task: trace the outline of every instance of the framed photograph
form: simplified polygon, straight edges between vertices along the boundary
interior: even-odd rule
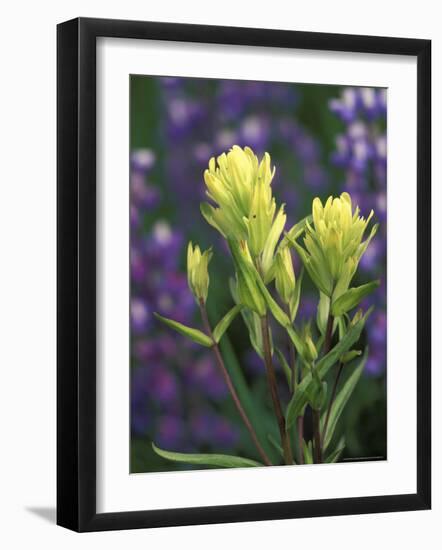
[[[429,40],[79,18],[58,25],[58,420],[57,523],[77,532],[429,509],[431,505],[430,225],[431,45]]]

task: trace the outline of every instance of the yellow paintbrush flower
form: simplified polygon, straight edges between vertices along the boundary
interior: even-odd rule
[[[210,158],[208,169],[203,173],[207,189],[206,194],[216,206],[204,202],[201,206],[201,211],[207,222],[215,228],[226,238],[233,238],[239,241],[246,241],[251,254],[254,260],[262,254],[262,270],[264,275],[270,268],[275,247],[284,227],[286,218],[283,205],[275,218],[276,208],[275,200],[272,196],[271,184],[275,170],[271,168],[271,162],[270,155],[266,152],[260,162],[250,147],[241,148],[235,144],[228,153],[224,153],[217,158]]]
[[[307,222],[304,240],[305,249],[297,243],[293,242],[311,278],[320,291],[335,300],[347,290],[361,258],[371,240],[377,231],[378,225],[374,225],[368,238],[363,242],[364,233],[373,215],[373,210],[366,219],[359,215],[359,206],[352,210],[352,203],[350,195],[344,191],[339,198],[329,197],[324,206],[319,198],[314,199],[312,207],[313,227]]]
[[[202,253],[198,244],[194,248],[192,242],[189,242],[187,252],[187,274],[189,287],[198,302],[202,301],[205,303],[207,299],[209,283],[208,265],[212,256],[212,252],[210,248]]]

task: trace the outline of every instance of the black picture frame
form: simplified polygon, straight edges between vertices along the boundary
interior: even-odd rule
[[[58,182],[57,299],[57,523],[76,532],[296,518],[430,509],[431,502],[431,212],[431,41],[418,39],[328,34],[323,33],[99,19],[80,18],[58,24],[57,33],[58,56],[57,63],[57,178]],[[293,48],[330,51],[403,55],[417,58],[417,244],[417,493],[368,497],[234,505],[108,513],[96,513],[96,255],[96,37],[110,37],[220,44]]]

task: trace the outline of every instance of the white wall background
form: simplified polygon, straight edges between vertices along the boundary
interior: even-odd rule
[[[433,212],[441,202],[442,150],[441,100],[442,96],[442,42],[439,3],[431,0],[392,2],[373,0],[356,3],[352,0],[320,0],[298,3],[281,0],[269,2],[226,0],[219,2],[166,0],[159,2],[84,0],[57,2],[9,2],[2,8],[0,114],[0,255],[0,544],[7,550],[37,545],[47,548],[93,548],[99,543],[110,550],[124,545],[193,548],[267,548],[279,545],[289,548],[369,549],[394,547],[411,548],[429,544],[434,549],[442,538],[439,526],[442,518],[441,475],[439,467],[442,463],[440,387],[441,383],[439,342],[442,326],[437,311],[442,306],[440,286],[441,274],[441,221],[434,216],[433,245],[434,284],[433,423],[433,511],[395,514],[299,520],[77,535],[55,526],[55,135],[55,24],[79,16],[166,21],[428,38],[433,41]]]

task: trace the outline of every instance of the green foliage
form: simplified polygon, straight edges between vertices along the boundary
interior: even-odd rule
[[[256,467],[264,466],[262,464],[253,460],[236,456],[225,455],[221,454],[197,454],[173,452],[160,449],[152,443],[153,450],[160,456],[166,459],[177,462],[184,462],[190,464],[201,465],[215,467],[233,468]]]
[[[210,347],[214,344],[210,337],[205,334],[201,331],[184,325],[176,321],[166,318],[162,316],[157,313],[154,313],[155,317],[174,330],[183,335],[188,337],[193,341],[203,346]]]
[[[353,392],[362,374],[368,354],[367,348],[363,356],[360,360],[357,367],[355,367],[353,371],[342,387],[338,392],[332,406],[323,446],[326,450],[332,439],[336,426],[345,406]],[[325,415],[322,416],[321,423],[321,427],[323,431],[325,420]],[[351,369],[351,366],[346,366],[345,369]]]
[[[344,437],[342,437],[339,442],[335,450],[328,455],[323,462],[328,463],[334,463],[338,461],[345,448],[345,441]]]
[[[213,331],[213,336],[216,342],[219,343],[222,337],[238,313],[241,309],[241,305],[236,305],[231,308],[227,314],[220,320]]]
[[[303,443],[303,447],[304,463],[307,464],[313,464],[313,446],[311,441],[310,440],[307,444],[304,440]]]
[[[357,306],[363,298],[379,286],[379,282],[378,280],[353,288],[351,288],[345,292],[332,303],[332,312],[333,316],[340,316]]]
[[[302,284],[303,279],[304,275],[304,268],[302,268],[298,277],[296,284],[295,291],[290,302],[290,319],[293,324],[296,317],[299,306],[301,294]]]
[[[255,312],[243,307],[240,311],[245,325],[246,325],[251,345],[259,356],[263,359],[263,351],[261,327],[260,317]],[[237,292],[236,283],[235,279],[229,278],[229,288],[234,301],[238,306],[239,300]]]
[[[287,379],[288,387],[291,388],[292,382],[292,373],[290,368],[284,355],[279,348],[276,348],[276,353],[278,357],[280,363],[285,375],[286,379]]]
[[[346,334],[329,353],[319,360],[316,366],[317,373],[320,379],[324,378],[330,368],[334,365],[341,355],[350,349],[358,340],[370,311],[351,328],[350,328]],[[307,374],[299,385],[296,392],[290,402],[287,409],[286,416],[286,423],[287,429],[291,429],[302,409],[308,403],[308,393],[314,384],[311,374]]]
[[[262,295],[259,291],[256,285],[255,269],[252,263],[247,259],[238,242],[233,239],[228,239],[229,246],[236,269],[237,285],[238,296],[241,303],[262,317],[266,312],[266,306],[265,301]]]

